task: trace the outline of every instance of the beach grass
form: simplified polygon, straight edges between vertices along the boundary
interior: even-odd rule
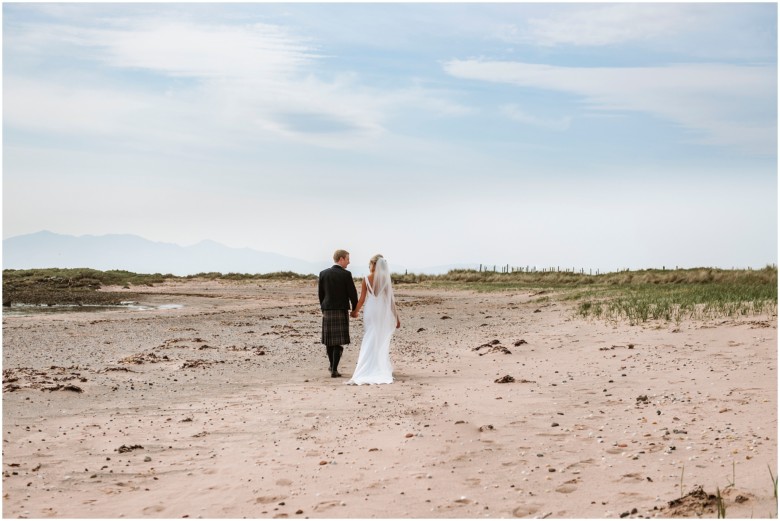
[[[103,271],[89,268],[76,268],[70,269],[50,268],[48,269],[39,269],[17,270],[9,269],[3,270],[3,279],[4,289],[7,284],[26,285],[45,284],[53,287],[94,289],[106,285],[149,285],[162,282],[173,275],[164,275],[159,273],[151,274],[141,274],[120,270]]]
[[[43,269],[15,270],[11,269],[3,270],[3,283],[24,285],[43,284],[66,288],[96,288],[115,285],[123,286],[138,285],[150,285],[162,283],[168,280],[208,279],[233,280],[317,279],[315,275],[303,275],[289,271],[259,274],[207,272],[184,276],[157,273],[151,274],[136,273],[122,270],[110,270],[104,271],[87,268],[75,268],[69,269],[49,268]]]
[[[504,273],[455,270],[443,275],[431,276],[409,275],[394,275],[394,282],[402,284],[417,283],[439,288],[464,289],[482,292],[517,290],[528,290],[542,296],[536,300],[541,303],[554,299],[575,302],[578,316],[628,322],[634,324],[657,320],[679,323],[684,320],[769,314],[777,314],[777,266],[768,266],[758,270],[728,270],[709,268],[666,270],[639,270],[593,275],[571,272],[518,272]]]
[[[240,281],[247,280],[313,280],[317,277],[313,275],[302,275],[292,272],[279,272],[262,274],[216,273],[201,273],[184,277],[161,273],[143,274],[120,270],[103,271],[89,268],[74,268],[70,269],[50,268],[49,269],[3,270],[3,306],[15,304],[44,305],[113,305],[138,298],[136,294],[120,292],[98,292],[97,290],[107,286],[119,286],[125,289],[142,286],[150,287],[168,280],[214,279]]]
[[[570,295],[566,298],[579,300],[577,313],[584,317],[592,317],[613,320],[627,320],[633,324],[655,320],[661,320],[678,323],[686,319],[705,319],[725,316],[729,317],[777,313],[777,286],[770,284],[755,284],[721,283],[697,284],[688,283],[672,285],[634,285],[617,289],[613,288],[606,289],[599,294],[594,292],[582,295]]]
[[[717,519],[726,519],[726,508],[725,503],[721,494],[719,488],[716,488],[716,497]]]
[[[48,269],[14,270],[3,270],[3,306],[10,306],[14,304],[45,305],[115,305],[128,300],[133,300],[135,296],[131,294],[100,292],[96,291],[104,286],[118,285],[128,288],[130,284],[149,286],[164,281],[166,276],[160,274],[142,275],[124,271],[103,271],[86,268],[68,269],[53,268]]]

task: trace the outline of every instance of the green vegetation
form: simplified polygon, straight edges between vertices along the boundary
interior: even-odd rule
[[[700,268],[669,270],[652,269],[631,271],[624,271],[594,275],[566,271],[522,272],[518,271],[506,273],[470,270],[452,270],[442,275],[392,274],[394,283],[435,283],[457,285],[468,288],[471,284],[482,287],[486,290],[509,288],[519,289],[526,288],[560,289],[565,288],[586,288],[592,286],[659,285],[688,284],[760,283],[777,282],[777,266],[768,266],[759,270],[727,270],[712,268]]]
[[[138,295],[132,293],[96,291],[105,286],[120,286],[127,290],[134,286],[152,286],[168,280],[185,280],[199,278],[229,280],[312,280],[317,278],[313,275],[301,275],[291,272],[280,272],[265,274],[205,273],[184,277],[180,277],[169,274],[140,274],[127,271],[115,270],[103,271],[86,268],[64,269],[52,268],[48,269],[14,270],[3,270],[3,306],[9,306],[13,303],[44,305],[74,304],[81,305],[115,305],[124,301],[137,300]]]
[[[726,519],[726,508],[725,503],[721,495],[719,488],[716,488],[716,497],[717,519]]]
[[[444,275],[432,276],[410,275],[393,275],[393,281],[398,284],[416,283],[439,288],[465,289],[484,292],[518,290],[553,293],[556,299],[577,302],[577,312],[580,316],[612,320],[626,320],[633,324],[656,320],[679,323],[683,320],[771,313],[777,313],[777,266],[768,266],[759,270],[725,270],[709,268],[700,268],[681,270],[641,270],[592,275],[570,272],[516,272],[502,273],[467,270],[454,270]],[[541,302],[550,299],[548,295],[537,300]]]
[[[10,270],[3,270],[3,283],[17,283],[22,284],[37,283],[56,284],[62,287],[100,287],[104,285],[118,285],[122,286],[137,285],[151,285],[161,283],[167,280],[211,279],[234,280],[293,279],[297,280],[316,279],[316,275],[302,275],[290,271],[261,274],[251,274],[231,273],[223,274],[218,272],[200,273],[183,277],[170,274],[142,274],[120,270],[103,271],[86,268],[63,269],[53,268],[49,269]]]
[[[53,269],[17,270],[3,270],[3,306],[9,306],[13,303],[41,305],[75,304],[80,305],[114,305],[124,301],[135,299],[135,295],[123,293],[97,292],[103,285],[119,285],[128,288],[130,284],[141,285],[151,285],[165,280],[165,276],[159,274],[149,275],[141,275],[124,271],[103,271],[85,268],[73,269]]]
[[[619,289],[610,288],[603,290],[601,294],[591,293],[586,297],[582,298],[578,308],[578,313],[583,316],[617,320],[626,319],[633,324],[659,319],[678,323],[685,319],[703,319],[724,316],[754,315],[764,313],[774,313],[777,309],[777,286],[772,284],[725,284],[713,283],[703,284],[696,283],[669,286],[641,285],[623,287]]]
[[[7,284],[43,284],[66,288],[87,288],[96,289],[104,285],[149,285],[162,282],[173,275],[151,274],[140,274],[118,270],[103,271],[86,268],[64,269],[53,268],[51,269],[12,270],[3,270],[3,283],[5,288]]]

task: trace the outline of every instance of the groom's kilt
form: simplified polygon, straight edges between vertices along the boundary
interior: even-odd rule
[[[346,344],[350,344],[349,329],[349,310],[323,310],[322,335],[322,343],[328,346],[333,346]]]

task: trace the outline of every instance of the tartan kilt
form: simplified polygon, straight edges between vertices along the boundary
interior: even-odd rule
[[[323,310],[322,333],[321,342],[327,346],[333,346],[346,344],[350,344],[349,329],[349,310]]]

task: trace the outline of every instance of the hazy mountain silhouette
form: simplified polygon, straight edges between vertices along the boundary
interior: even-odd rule
[[[280,271],[292,271],[303,274],[316,273],[331,265],[326,258],[320,264],[272,253],[243,248],[231,248],[209,240],[190,246],[184,246],[168,243],[155,242],[133,235],[72,236],[43,231],[3,240],[3,269],[59,268],[90,268],[102,270],[126,270],[139,273],[170,273],[176,275],[185,275],[206,272],[266,273]]]

